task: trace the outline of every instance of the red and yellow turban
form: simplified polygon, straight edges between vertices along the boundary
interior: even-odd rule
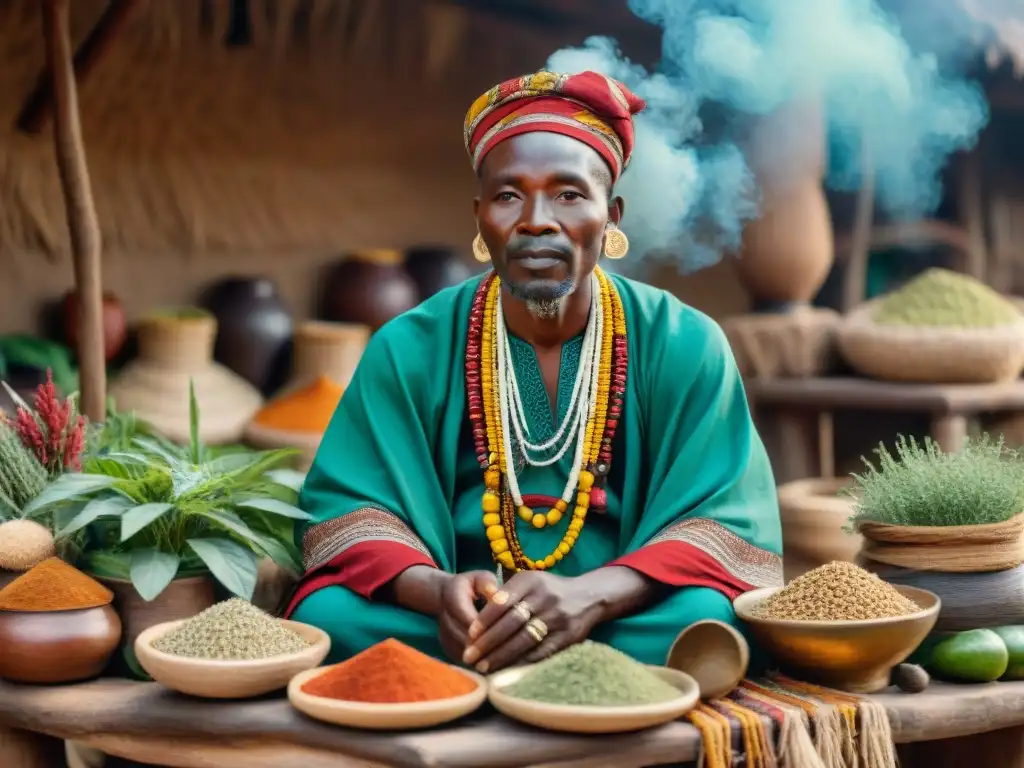
[[[633,115],[645,109],[645,102],[617,81],[591,70],[571,76],[542,71],[507,81],[489,90],[473,103],[465,117],[464,140],[475,169],[479,169],[485,155],[501,141],[524,133],[542,131],[567,135],[589,145],[602,156],[612,170],[613,179],[617,179],[628,164],[634,145]]]

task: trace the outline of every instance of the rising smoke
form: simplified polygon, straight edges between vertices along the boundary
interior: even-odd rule
[[[622,58],[611,38],[590,38],[582,47],[557,51],[546,63],[550,70],[569,73],[592,69],[621,80],[648,102],[648,109],[636,119],[636,152],[617,189],[628,201],[624,225],[638,251],[685,253],[683,271],[705,268],[739,246],[743,225],[758,214],[758,186],[737,127],[791,103],[818,99],[824,109],[828,134],[828,186],[848,191],[859,187],[864,147],[869,148],[880,205],[891,214],[910,217],[930,212],[941,200],[940,174],[951,153],[972,146],[989,115],[981,88],[949,69],[949,39],[961,39],[944,23],[922,24],[921,10],[915,11],[917,37],[911,46],[896,19],[883,11],[875,0],[629,0],[633,13],[663,29],[662,55],[657,71],[651,72]],[[935,6],[952,4],[954,0],[914,0],[936,19]],[[710,110],[717,120],[713,138],[709,139],[705,117]],[[786,174],[785,161],[771,168],[771,174]]]

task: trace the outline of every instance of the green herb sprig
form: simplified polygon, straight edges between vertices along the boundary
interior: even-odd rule
[[[862,520],[904,526],[956,526],[1003,522],[1024,511],[1024,463],[1020,452],[1006,447],[1002,437],[995,441],[987,435],[967,441],[961,453],[946,453],[929,437],[921,444],[913,438],[898,437],[894,457],[881,442],[876,450],[877,466],[862,456],[867,469],[863,474],[853,474],[854,484],[844,492],[854,500],[854,513],[850,520],[854,530]]]

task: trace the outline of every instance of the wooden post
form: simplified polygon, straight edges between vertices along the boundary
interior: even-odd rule
[[[59,170],[70,237],[79,309],[80,410],[92,421],[105,420],[106,376],[103,338],[100,231],[92,194],[81,131],[69,23],[69,0],[43,0],[42,6],[47,65],[52,79],[53,107],[53,129],[56,159]]]

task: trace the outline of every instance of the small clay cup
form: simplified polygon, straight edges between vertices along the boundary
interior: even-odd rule
[[[89,609],[43,612],[0,611],[0,677],[13,682],[39,684],[54,684],[78,682],[98,676],[105,668],[119,643],[121,635],[121,622],[116,612],[108,605]]]
[[[733,627],[723,622],[712,620],[703,620],[694,623],[679,634],[669,650],[666,666],[688,674],[697,681],[702,699],[707,700],[722,698],[735,689],[745,676],[748,668],[750,655],[749,646],[742,634]]]

